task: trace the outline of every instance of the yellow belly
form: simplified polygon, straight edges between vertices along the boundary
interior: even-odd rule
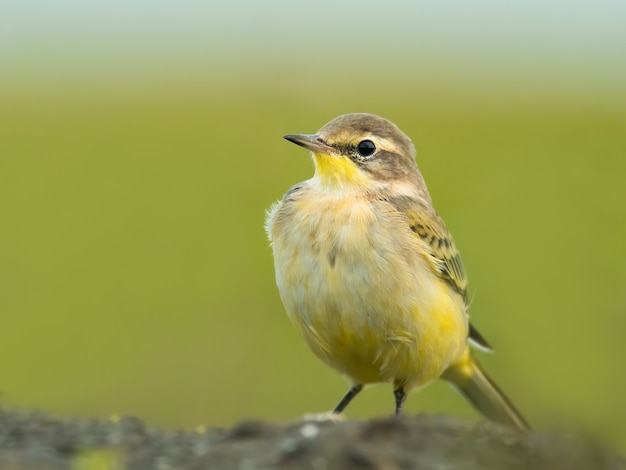
[[[327,201],[328,209],[322,213],[314,212],[321,202],[306,199],[292,206],[291,212],[282,214],[277,218],[270,214],[270,226],[279,291],[290,319],[316,355],[331,366],[360,384],[391,381],[397,381],[407,389],[424,385],[438,378],[447,367],[461,357],[467,343],[467,319],[462,299],[446,284],[435,275],[420,253],[420,242],[396,216],[378,211],[369,203]]]
[[[315,354],[332,367],[351,378],[356,383],[364,384],[380,382],[397,381],[405,385],[407,389],[422,386],[438,378],[448,366],[460,357],[466,346],[467,328],[466,323],[458,311],[458,306],[451,298],[447,288],[442,285],[433,305],[427,309],[416,302],[411,306],[400,306],[395,303],[393,295],[380,291],[365,290],[362,302],[341,302],[334,304],[322,295],[305,305],[296,305],[289,309],[289,315],[296,328],[304,338]],[[311,315],[301,315],[303,311],[311,312]],[[366,301],[378,297],[377,301]]]

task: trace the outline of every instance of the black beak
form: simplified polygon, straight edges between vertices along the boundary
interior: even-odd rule
[[[313,152],[319,153],[330,154],[335,153],[335,149],[327,144],[316,134],[312,135],[306,134],[292,134],[284,136],[285,139],[309,150]]]

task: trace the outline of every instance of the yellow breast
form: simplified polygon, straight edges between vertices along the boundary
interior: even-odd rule
[[[332,198],[310,186],[300,190],[297,197],[281,202],[268,213],[267,227],[273,246],[278,289],[290,319],[316,355],[331,366],[360,384],[398,380],[402,381],[407,389],[425,384],[439,377],[445,368],[460,357],[466,347],[467,319],[462,299],[434,274],[422,254],[421,243],[398,213],[383,202],[371,201],[364,198]]]

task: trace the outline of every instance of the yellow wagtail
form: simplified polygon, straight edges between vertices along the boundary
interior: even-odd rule
[[[353,385],[333,411],[339,414],[367,383],[393,382],[396,415],[400,412],[408,391],[424,386],[440,377],[454,385],[478,410],[491,420],[525,429],[529,425],[479,364],[470,351],[469,342],[488,350],[490,346],[468,320],[467,282],[458,251],[444,223],[434,209],[425,182],[416,165],[414,148],[409,138],[392,122],[372,114],[356,113],[336,117],[313,135],[286,135],[286,139],[311,151],[315,166],[314,177],[294,186],[267,212],[266,229],[273,248],[277,284],[283,304],[295,328],[319,358],[351,380]]]

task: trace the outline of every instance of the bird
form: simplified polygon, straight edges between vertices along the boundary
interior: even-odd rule
[[[327,123],[315,134],[288,134],[285,139],[311,152],[315,170],[312,178],[294,185],[266,211],[265,227],[273,254],[276,282],[281,300],[292,324],[316,356],[348,379],[352,385],[331,413],[339,416],[367,384],[392,383],[396,415],[400,414],[408,393],[421,388],[441,378],[452,385],[487,419],[518,429],[531,429],[527,421],[481,366],[470,346],[491,351],[491,346],[469,321],[467,279],[458,250],[444,222],[435,210],[423,177],[418,168],[413,142],[391,121],[373,114],[353,113],[339,116]]]

